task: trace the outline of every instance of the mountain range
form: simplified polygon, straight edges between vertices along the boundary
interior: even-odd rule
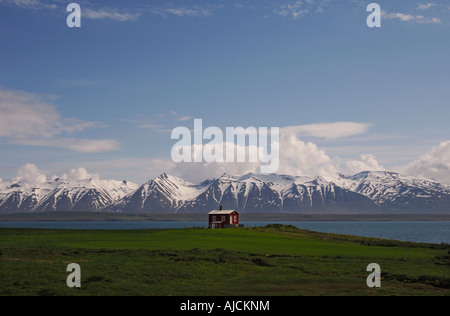
[[[19,182],[17,183],[0,183],[0,213],[38,212],[61,211],[99,211],[124,197],[138,188],[139,186],[133,183],[125,181],[107,180],[96,178],[81,180],[65,180],[57,178],[50,181],[34,185]]]
[[[332,178],[280,175],[263,175],[250,173],[243,176],[224,175],[195,184],[176,177],[164,174],[140,186],[127,181],[105,180],[97,178],[82,180],[70,180],[56,179],[37,185],[4,182],[0,183],[0,213],[46,212],[55,211],[83,211],[137,213],[205,213],[218,208],[222,205],[226,209],[233,209],[240,212],[255,213],[343,214],[379,214],[384,213],[399,214],[450,214],[450,187],[430,180],[401,175],[397,173],[376,171],[378,172],[364,172],[351,176],[340,175]]]

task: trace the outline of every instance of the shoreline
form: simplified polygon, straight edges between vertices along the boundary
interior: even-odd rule
[[[137,213],[130,214],[116,213],[71,212],[51,212],[47,213],[28,213],[6,214],[0,214],[0,222],[26,222],[53,221],[57,222],[68,221],[80,222],[93,221],[143,221],[172,221],[176,222],[203,221],[207,221],[207,214],[191,213],[153,213],[149,214]],[[270,222],[283,221],[450,221],[450,214],[303,214],[281,213],[240,213],[240,221],[266,221]]]

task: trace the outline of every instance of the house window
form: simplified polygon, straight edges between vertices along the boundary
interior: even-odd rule
[[[235,214],[234,218],[234,222],[237,223],[237,216]]]
[[[213,216],[213,221],[216,221],[216,216]]]
[[[225,221],[225,216],[222,216],[221,220],[224,221]]]

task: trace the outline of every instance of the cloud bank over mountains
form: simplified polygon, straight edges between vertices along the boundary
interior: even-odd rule
[[[424,155],[417,160],[405,166],[400,168],[401,172],[419,177],[429,178],[442,183],[450,184],[450,141],[445,141],[440,144]]]
[[[406,165],[388,170],[379,163],[373,154],[361,154],[359,158],[340,161],[333,160],[326,152],[313,143],[302,141],[291,135],[280,138],[280,143],[288,150],[280,150],[280,170],[276,173],[297,176],[321,176],[334,178],[340,174],[350,175],[366,171],[389,171],[398,172],[405,175],[433,180],[445,184],[450,184],[450,141],[443,142],[418,159]],[[151,159],[127,158],[87,164],[94,168],[100,169],[109,174],[110,169],[128,170],[131,177],[138,173],[147,178],[155,177],[163,172],[177,176],[192,182],[197,182],[205,179],[217,177],[225,173],[237,175],[243,175],[249,173],[257,173],[260,165],[256,163],[228,163],[224,162],[202,163],[182,163],[176,164],[168,159]],[[80,167],[55,176],[51,171],[42,170],[32,163],[28,163],[19,168],[13,181],[36,185],[45,182],[51,178],[59,178],[69,180],[83,180],[102,177],[100,172],[89,172],[84,168]]]
[[[121,145],[118,140],[76,137],[76,134],[84,131],[107,128],[106,123],[86,121],[80,119],[63,117],[52,103],[58,99],[54,95],[39,95],[22,91],[8,90],[0,87],[0,141],[7,144],[19,146],[31,146],[39,148],[57,148],[85,155],[115,151],[120,151]],[[325,148],[321,148],[314,140],[322,140],[330,142],[370,134],[371,123],[362,122],[329,122],[294,126],[280,127],[279,174],[285,174],[301,176],[331,176],[339,173],[352,174],[364,171],[380,171],[388,169],[382,165],[368,147],[368,152],[362,152],[356,157],[342,159],[328,154]],[[184,163],[176,164],[171,161],[168,153],[156,158],[138,158],[134,157],[115,159],[104,159],[100,162],[88,162],[81,166],[101,173],[115,169],[131,170],[130,177],[139,174],[152,177],[164,172],[171,173],[194,182],[202,179],[219,176],[224,173],[242,174],[259,171],[261,163],[228,163],[224,162],[202,163]],[[420,157],[403,166],[398,166],[389,171],[398,171],[404,174],[432,179],[444,183],[450,183],[450,141],[446,140]],[[29,163],[19,168],[16,178],[33,184],[46,181],[47,176],[34,165],[35,161],[28,161]],[[89,173],[83,168],[72,170],[66,177],[88,177]],[[192,120],[192,116],[183,116],[172,114],[170,116],[176,124]],[[171,129],[158,124],[157,132],[164,137]],[[235,150],[248,151],[248,146]],[[167,142],[172,142],[167,135]]]

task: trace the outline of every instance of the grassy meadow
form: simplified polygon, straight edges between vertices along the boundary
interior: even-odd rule
[[[289,226],[269,225],[261,228],[242,228],[218,230],[189,229],[115,231],[91,230],[0,229],[0,296],[15,295],[91,295],[210,296],[285,295],[289,296],[312,295],[450,295],[450,246],[423,244],[312,232]],[[367,273],[366,268],[369,263],[378,263],[381,267],[381,288],[368,288],[366,284]],[[81,288],[68,288],[66,283],[68,263],[78,263],[81,267]]]

